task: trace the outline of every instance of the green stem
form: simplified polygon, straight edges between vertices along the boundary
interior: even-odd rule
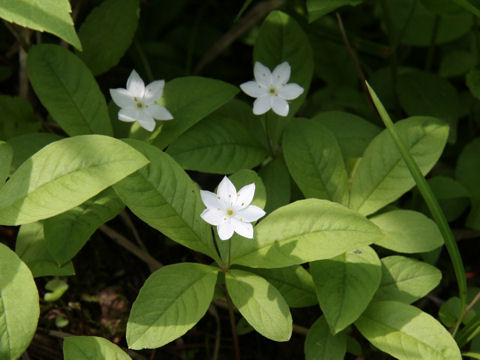
[[[219,258],[219,265],[223,272],[224,269],[224,266],[222,257],[220,252],[218,246],[215,235],[213,228],[212,226],[211,228],[212,236],[212,240],[214,244],[215,249]]]
[[[435,15],[434,22],[434,24],[432,32],[432,36],[430,40],[430,43],[426,59],[425,68],[426,71],[430,71],[432,67],[434,57],[435,53],[435,43],[437,38],[439,25],[440,21],[440,17],[439,15]]]
[[[234,309],[232,301],[229,295],[227,289],[225,292],[228,308],[229,315],[232,334],[234,345],[235,356],[235,360],[240,360],[240,350],[236,325],[234,313]]]

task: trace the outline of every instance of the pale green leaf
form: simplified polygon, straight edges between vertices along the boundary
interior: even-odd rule
[[[343,360],[346,354],[347,344],[347,337],[344,332],[334,335],[332,335],[324,316],[322,316],[312,325],[307,334],[304,347],[305,355],[305,360]]]
[[[63,346],[64,360],[127,360],[132,359],[121,348],[104,338],[92,336],[72,336],[64,339]]]

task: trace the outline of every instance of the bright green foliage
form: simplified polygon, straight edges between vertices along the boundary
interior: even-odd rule
[[[302,191],[306,198],[313,197],[337,202],[348,206],[348,193],[349,187],[341,150],[334,135],[317,121],[300,118],[296,118],[291,121],[284,134],[283,141],[283,151],[286,163],[291,174],[296,183]]]
[[[275,341],[288,341],[292,333],[292,319],[288,305],[277,289],[264,278],[242,270],[231,270],[226,273],[225,279],[228,292],[234,304],[242,315],[255,330],[264,336]]]
[[[397,301],[380,301],[371,303],[365,312],[355,324],[357,328],[374,346],[400,360],[460,360],[461,356],[458,347],[450,333],[434,318],[415,307]]]
[[[373,217],[370,220],[378,226],[386,234],[383,238],[376,242],[376,244],[388,249],[403,253],[418,253],[431,251],[443,245],[443,238],[435,222],[421,213],[410,210],[392,210]]]
[[[139,6],[138,0],[108,0],[103,2],[90,13],[82,24],[79,30],[79,37],[83,46],[83,50],[78,55],[91,70],[94,75],[100,75],[116,65],[129,47],[132,41],[138,24]]]
[[[165,234],[173,240],[196,251],[204,253],[215,259],[217,256],[213,245],[210,226],[201,219],[200,215],[204,208],[200,195],[198,187],[178,164],[168,155],[157,148],[142,141],[130,139],[125,141],[142,153],[150,160],[150,164],[146,167],[126,178],[113,187],[120,198],[133,213],[149,225]]]
[[[34,132],[40,129],[41,123],[35,120],[32,106],[29,102],[22,98],[3,95],[0,95],[0,112],[2,115],[2,121],[0,125],[0,139],[9,139],[15,136],[24,134],[30,132]]]
[[[10,166],[12,162],[13,154],[13,150],[10,144],[6,143],[7,142],[0,141],[0,187],[4,185],[3,184],[6,180],[10,172]]]
[[[127,360],[132,359],[120,347],[101,337],[89,336],[72,336],[64,339],[63,347],[64,359],[67,360],[100,360],[104,359],[115,360]]]
[[[382,278],[379,289],[375,295],[375,300],[393,300],[405,303],[411,303],[425,296],[437,286],[442,278],[442,274],[438,269],[431,265],[411,258],[400,256],[390,256],[381,259],[382,265]]]
[[[331,334],[329,327],[324,316],[322,316],[314,323],[308,332],[306,337],[304,349],[305,353],[305,360],[321,360],[325,359],[334,360],[343,360],[346,354],[347,342],[347,337],[344,332],[334,335]]]
[[[379,240],[382,236],[381,231],[371,222],[357,213],[336,203],[325,200],[313,199],[308,199],[295,202],[280,208],[265,217],[255,228],[255,239],[242,239],[242,241],[232,243],[232,263],[253,267],[270,268],[284,267],[311,261],[330,258]]]
[[[64,280],[57,278],[53,278],[53,279],[47,282],[45,286],[45,289],[49,291],[44,294],[44,300],[48,302],[54,302],[61,298],[62,295],[67,291],[69,287],[67,282]]]
[[[15,252],[28,266],[34,277],[53,276],[65,276],[74,275],[75,273],[72,262],[67,262],[66,264],[58,265],[51,253],[44,236],[44,225],[40,222],[32,222],[34,223],[26,224],[21,226],[17,236]]]
[[[398,198],[413,187],[415,183],[395,143],[388,130],[384,130],[372,141],[365,151],[364,155],[353,177],[350,195],[350,207],[365,215],[371,214]],[[426,174],[438,160],[446,143],[448,135],[448,126],[443,122],[434,118],[418,116],[399,121],[395,125],[397,132],[423,173]]]
[[[131,349],[156,348],[164,345],[183,335],[197,323],[206,312],[213,297],[214,289],[218,273],[218,269],[206,265],[191,263],[178,263],[161,268],[152,274],[146,281],[140,291],[132,307],[127,326],[127,343]]]
[[[155,140],[153,144],[163,149],[175,140],[182,134],[201,120],[228,102],[239,92],[238,88],[222,81],[206,78],[194,76],[178,78],[166,83],[163,96],[163,103],[173,116],[173,121],[168,121],[164,123],[162,130],[159,136]]]
[[[64,213],[48,219],[44,221],[44,232],[49,251],[55,260],[59,265],[63,264],[72,259],[85,244],[97,229],[103,224],[117,216],[124,207],[123,203],[112,189],[109,188],[93,198],[88,200],[82,204]]]
[[[22,164],[3,187],[0,202],[0,223],[7,225],[17,225],[32,222],[54,216],[79,205],[148,163],[147,159],[128,145],[116,139],[99,135],[84,135],[57,141],[45,147]]]
[[[307,0],[307,4],[308,16],[309,21],[312,22],[331,12],[332,12],[343,6],[352,5],[350,6],[355,6],[363,2],[363,0]]]
[[[22,262],[18,256],[5,245],[0,244],[0,359],[11,360],[15,360],[19,358],[28,346],[35,332],[39,316],[39,299],[37,289],[31,273],[27,266]]]
[[[14,1],[3,1],[0,5],[0,17],[10,22],[39,31],[45,31],[53,34],[61,38],[81,51],[81,46],[80,41],[75,31],[72,20],[70,16],[71,9],[69,0],[44,0],[40,1],[34,0],[16,0]]]
[[[381,279],[381,263],[375,251],[369,247],[360,247],[352,251],[349,251],[332,259],[317,261],[310,263],[310,267],[316,290],[319,303],[332,333],[336,334],[358,319],[370,302],[379,286]]]
[[[290,175],[283,159],[280,157],[273,160],[259,170],[259,175],[261,176],[266,188],[267,200],[265,211],[269,213],[289,203],[291,194],[291,186]]]
[[[42,103],[57,123],[71,136],[86,134],[95,134],[112,135],[113,132],[105,99],[98,85],[88,67],[75,55],[61,46],[48,44],[34,46],[29,52],[27,67],[29,78],[33,88]]]

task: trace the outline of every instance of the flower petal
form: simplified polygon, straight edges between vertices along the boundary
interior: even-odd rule
[[[205,209],[200,215],[203,220],[209,224],[216,226],[217,226],[225,221],[222,220],[222,213],[216,210],[212,209]]]
[[[277,66],[274,70],[272,75],[273,79],[273,84],[277,87],[285,85],[288,81],[290,77],[291,73],[291,68],[288,62],[285,61]]]
[[[278,96],[273,96],[271,100],[271,102],[272,110],[277,114],[281,116],[287,116],[289,111],[289,105],[286,100],[285,100]]]
[[[249,206],[253,199],[255,192],[255,183],[252,183],[241,188],[237,194],[236,205],[235,207],[238,209],[242,209],[247,207],[248,206]]]
[[[286,100],[292,100],[300,96],[304,91],[304,90],[300,85],[293,83],[283,86],[278,88],[277,90],[279,94],[280,97]]]
[[[266,87],[267,88],[271,86],[272,82],[272,75],[270,70],[265,66],[259,62],[257,61],[254,66],[254,75],[256,82]]]
[[[135,70],[132,70],[132,71],[127,81],[127,89],[131,94],[131,95],[139,98],[143,98],[145,91],[145,86],[143,81]]]
[[[217,190],[217,198],[223,202],[223,203],[228,205],[233,204],[236,200],[236,189],[232,182],[225,176],[220,183]]]
[[[201,198],[203,202],[208,209],[214,209],[218,211],[217,209],[222,209],[225,207],[224,206],[223,202],[218,199],[216,194],[212,192],[203,190],[200,190],[200,192]]]
[[[255,81],[249,81],[240,85],[240,88],[249,96],[257,98],[263,96],[267,94],[267,89],[260,84]]]
[[[158,104],[151,104],[153,105],[148,105],[147,109],[146,107],[146,112],[153,118],[160,120],[169,120],[173,119],[173,117],[171,113],[163,106]]]
[[[271,103],[270,99],[271,97],[270,95],[266,95],[258,98],[254,101],[253,109],[253,113],[256,115],[261,115],[265,113],[269,110],[271,109]]]
[[[149,99],[152,102],[159,100],[162,97],[165,84],[165,80],[156,80],[158,81],[154,81],[147,86],[145,90],[144,99],[148,101]]]
[[[263,210],[257,206],[253,205],[251,205],[246,208],[238,211],[237,212],[235,218],[236,218],[243,222],[251,222],[256,221],[262,217],[266,214],[264,210]]]
[[[118,116],[119,120],[126,122],[132,122],[137,121],[137,120],[139,117],[138,110],[135,108],[123,108],[118,112]]]
[[[154,119],[144,111],[139,113],[141,115],[137,121],[140,126],[146,130],[152,132],[154,129],[156,125],[156,123]]]
[[[120,88],[116,89],[110,89],[110,94],[113,100],[116,105],[122,108],[134,106],[134,102],[133,98],[126,89]]]
[[[234,231],[234,229],[233,225],[229,222],[223,222],[217,226],[217,230],[219,238],[222,240],[226,240],[230,239],[233,235]]]
[[[242,222],[234,218],[232,220],[231,218],[231,223],[236,233],[244,237],[252,239],[253,237],[254,232],[252,224],[244,222]]]

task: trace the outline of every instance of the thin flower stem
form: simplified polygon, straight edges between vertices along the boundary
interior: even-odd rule
[[[216,309],[215,305],[212,303],[209,308],[209,313],[214,317],[216,324],[216,334],[214,348],[212,359],[213,360],[218,360],[221,338],[221,325],[220,318]]]
[[[213,243],[219,258],[219,262],[220,260],[221,264],[219,264],[223,271],[223,260],[220,252],[218,246],[215,235],[213,228],[214,227],[211,227],[212,237]]]
[[[439,15],[435,15],[433,28],[428,51],[426,59],[425,68],[426,71],[430,71],[432,66],[435,53],[435,45],[438,34],[439,25],[441,20]]]
[[[231,299],[229,295],[227,290],[225,290],[225,293],[227,302],[230,321],[234,345],[235,355],[235,360],[240,360],[240,351],[238,337],[234,313],[234,307]]]
[[[231,260],[231,247],[232,241],[231,239],[227,240],[229,241],[228,248],[228,255],[227,268],[231,267],[230,266]]]

